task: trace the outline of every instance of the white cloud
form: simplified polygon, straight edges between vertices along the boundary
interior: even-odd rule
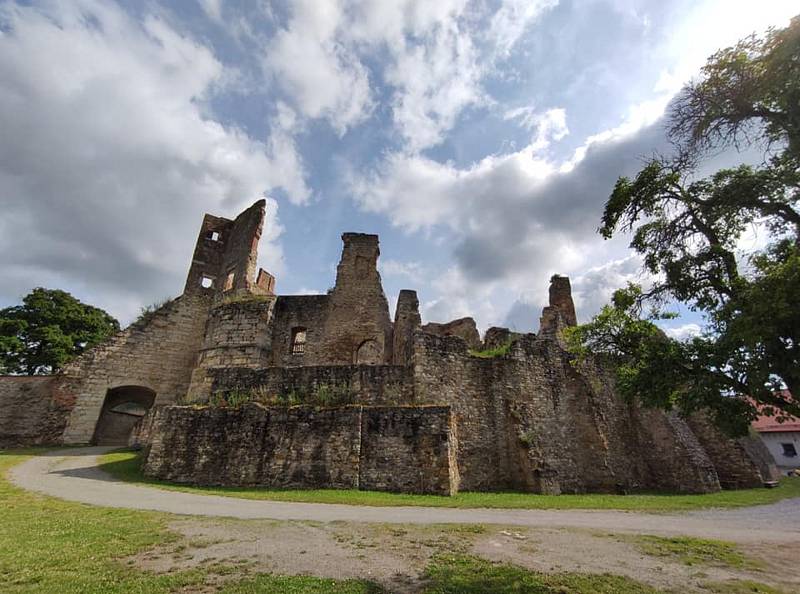
[[[664,328],[665,333],[671,338],[682,341],[688,340],[701,335],[702,331],[701,326],[695,323],[688,323],[676,327]]]
[[[344,15],[342,6],[336,1],[301,0],[292,4],[291,15],[286,28],[280,29],[265,49],[263,65],[273,80],[287,92],[297,109],[308,118],[326,118],[341,136],[348,128],[364,120],[369,114],[373,106],[367,70],[361,63],[353,49],[341,40]]]
[[[425,278],[425,267],[419,262],[411,261],[405,262],[389,259],[381,259],[378,263],[378,268],[382,276],[387,277],[403,277],[414,283],[422,282]]]
[[[494,50],[499,56],[506,57],[531,23],[535,21],[544,11],[554,7],[558,4],[558,0],[503,0],[502,4],[492,17],[488,28],[487,39],[494,44]]]
[[[208,48],[182,35],[158,18],[147,17],[139,24],[114,5],[87,0],[36,8],[7,4],[0,8],[0,81],[0,205],[3,210],[0,249],[7,255],[0,267],[8,291],[43,283],[66,288],[128,320],[140,305],[178,292],[203,211],[229,216],[258,199],[270,187],[283,186],[291,193],[302,194],[302,169],[294,149],[275,136],[264,145],[237,128],[224,126],[210,117],[206,101],[222,77],[223,67]],[[271,199],[265,233],[265,265],[274,270],[281,265],[276,203]],[[15,300],[20,296],[3,291],[3,299]]]

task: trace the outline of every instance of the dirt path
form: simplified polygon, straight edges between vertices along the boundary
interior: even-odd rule
[[[253,519],[292,520],[331,522],[418,524],[488,524],[540,528],[560,528],[667,535],[684,535],[728,540],[743,543],[800,543],[800,499],[785,500],[773,505],[733,510],[713,510],[676,514],[651,514],[615,511],[465,509],[413,507],[379,507],[260,501],[162,490],[152,487],[138,486],[115,480],[97,468],[97,456],[110,449],[94,447],[55,451],[29,460],[13,468],[10,473],[10,480],[20,487],[64,499],[95,505],[159,511],[183,515]]]

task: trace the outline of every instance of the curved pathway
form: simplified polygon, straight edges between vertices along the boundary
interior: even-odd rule
[[[576,528],[618,532],[632,532],[671,535],[679,534],[744,542],[800,542],[800,499],[791,499],[765,506],[724,510],[709,510],[676,514],[653,514],[620,511],[469,509],[419,507],[378,507],[251,500],[164,490],[122,482],[111,477],[98,468],[98,455],[114,448],[86,447],[50,452],[30,459],[12,468],[8,476],[13,483],[25,489],[72,501],[101,506],[159,511],[176,514],[257,519],[368,522],[425,524],[448,523],[474,523],[512,525],[546,528]]]

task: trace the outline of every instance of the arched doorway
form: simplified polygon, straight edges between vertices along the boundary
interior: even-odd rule
[[[99,445],[126,445],[134,427],[145,415],[154,402],[156,393],[150,389],[140,386],[123,386],[107,390],[106,397],[96,426],[92,443]]]
[[[380,345],[372,338],[361,343],[356,352],[355,360],[356,364],[362,364],[375,365],[381,363],[382,355]]]

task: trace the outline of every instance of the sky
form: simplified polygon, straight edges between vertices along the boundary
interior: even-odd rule
[[[634,175],[648,156],[669,150],[664,131],[664,107],[713,52],[749,34],[787,25],[798,6],[791,0],[464,0],[130,1],[73,0],[69,2],[0,2],[0,307],[15,304],[35,286],[59,287],[129,323],[144,306],[181,293],[203,213],[231,217],[264,196],[268,210],[258,263],[276,275],[278,294],[323,293],[333,284],[344,231],[380,234],[380,268],[391,309],[401,288],[417,289],[424,321],[446,321],[471,314],[482,330],[494,325],[535,332],[551,274],[569,274],[580,321],[587,321],[624,283],[641,279],[639,263],[622,236],[606,242],[596,233],[603,207],[619,175]],[[703,321],[686,311],[668,327],[674,337],[697,333]],[[734,164],[746,156],[731,154],[721,157]]]

